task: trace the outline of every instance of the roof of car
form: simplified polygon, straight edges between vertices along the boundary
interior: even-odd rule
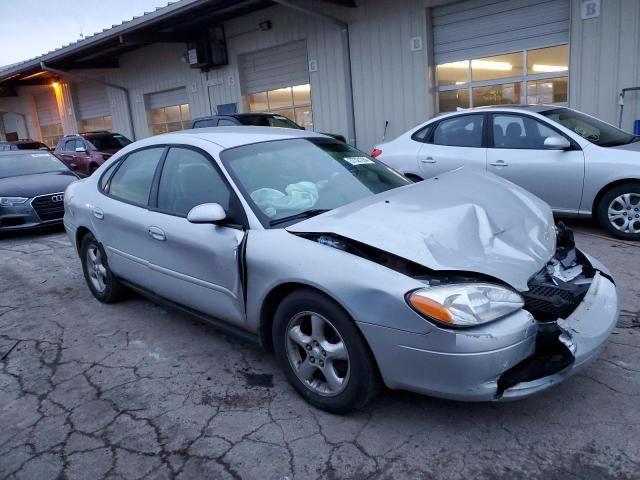
[[[52,156],[51,152],[42,150],[43,149],[24,149],[20,150],[14,150],[0,151],[0,155],[4,156],[7,155],[16,155],[14,156],[32,153],[35,154],[51,154]]]
[[[229,126],[224,128],[214,127],[199,128],[163,134],[148,138],[143,141],[147,144],[161,143],[169,139],[174,139],[180,136],[189,136],[198,138],[212,142],[224,148],[229,148],[244,145],[268,141],[301,138],[331,138],[324,135],[306,130],[300,130],[288,128],[252,126]]]
[[[541,104],[503,104],[499,105],[494,105],[478,107],[468,109],[460,110],[459,112],[479,110],[500,110],[504,109],[513,110],[524,110],[531,111],[537,113],[550,110],[560,108],[564,108],[557,105]]]

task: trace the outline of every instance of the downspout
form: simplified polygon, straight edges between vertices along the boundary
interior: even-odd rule
[[[349,28],[348,23],[336,17],[312,10],[296,4],[288,0],[273,0],[274,2],[283,6],[320,19],[327,20],[339,26],[341,30],[344,69],[345,75],[347,118],[347,140],[352,146],[357,146],[353,92],[353,79],[351,66],[350,43]]]
[[[61,76],[84,81],[92,81],[124,92],[127,104],[128,119],[131,132],[134,142],[136,137],[133,119],[130,92],[128,88],[100,80],[92,77],[56,69],[47,66],[44,62],[40,62],[40,68],[45,71],[51,72]]]

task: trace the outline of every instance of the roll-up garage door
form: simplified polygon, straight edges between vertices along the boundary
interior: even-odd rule
[[[35,95],[35,100],[36,108],[40,125],[43,126],[57,124],[61,123],[55,93],[52,91],[48,91],[43,93]]]
[[[240,56],[239,61],[242,94],[244,95],[276,89],[289,86],[310,84],[308,68],[306,41],[302,40],[296,42],[254,52]]]
[[[89,119],[93,118],[111,116],[111,113],[106,86],[93,82],[83,82],[76,84],[76,96],[80,119]]]
[[[147,97],[147,102],[146,109],[154,109],[171,106],[187,104],[189,103],[187,93],[185,87],[161,92],[149,94]]]
[[[434,8],[432,12],[435,64],[439,64],[532,48],[537,48],[569,42],[570,22],[570,0],[466,0],[453,4]]]

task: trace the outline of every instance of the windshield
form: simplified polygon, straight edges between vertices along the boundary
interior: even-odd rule
[[[129,139],[119,134],[115,134],[111,135],[91,136],[84,137],[94,149],[98,151],[114,150],[118,150],[132,143]]]
[[[638,140],[638,138],[611,125],[576,111],[564,108],[540,112],[540,114],[560,124],[591,142],[602,147],[610,147],[628,144]]]
[[[50,153],[25,153],[0,153],[0,178],[19,176],[51,172],[68,171],[68,168],[59,160]]]
[[[276,127],[298,129],[302,129],[301,127],[288,118],[282,115],[275,115],[271,116],[267,115],[249,115],[247,116],[242,116],[236,117],[242,125],[253,126],[259,126]]]
[[[412,183],[399,173],[349,145],[329,139],[292,139],[260,143],[233,148],[222,153],[222,161],[264,225],[275,225],[286,222],[287,217],[294,221],[327,211],[369,196]]]

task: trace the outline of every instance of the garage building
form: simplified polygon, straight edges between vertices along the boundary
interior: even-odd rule
[[[117,131],[133,139],[187,128],[193,119],[218,113],[245,112],[278,112],[308,129],[341,134],[365,151],[384,138],[390,138],[442,111],[501,103],[552,103],[576,108],[632,131],[634,119],[640,119],[640,90],[626,93],[624,114],[620,120],[619,94],[623,88],[640,86],[640,2],[633,0],[400,0],[392,2],[381,0],[249,0],[237,3],[218,0],[181,0],[42,56],[0,70],[0,138],[35,138],[54,146],[63,134],[102,130]]]

